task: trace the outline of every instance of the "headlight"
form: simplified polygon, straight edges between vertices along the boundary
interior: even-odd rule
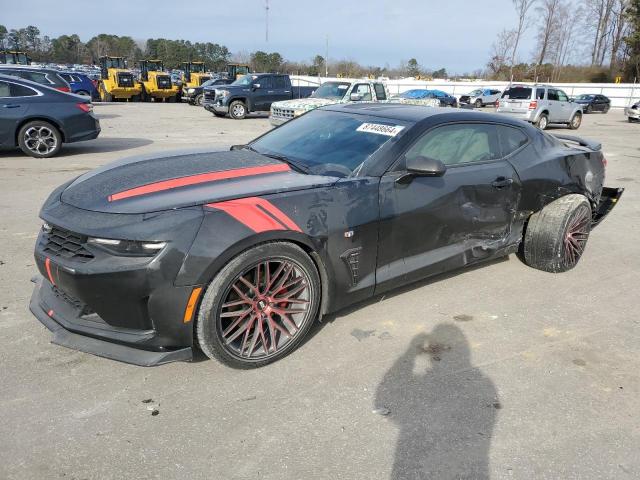
[[[166,245],[166,242],[154,242],[110,239],[89,237],[86,243],[93,245],[98,246],[116,255],[125,256],[153,256],[160,252]]]
[[[219,89],[216,90],[216,95],[219,96],[224,97],[229,96],[230,92],[227,90],[221,89],[217,90]]]
[[[294,117],[296,117],[303,114],[304,112],[305,114],[305,110],[294,110]]]
[[[195,89],[193,88],[188,88],[187,91],[187,93],[194,93]]]

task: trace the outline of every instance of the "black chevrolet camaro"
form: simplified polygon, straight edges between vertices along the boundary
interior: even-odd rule
[[[590,231],[613,208],[623,190],[603,187],[606,162],[598,144],[573,137],[557,138],[517,120],[480,112],[389,104],[354,104],[325,107],[308,113],[248,143],[226,151],[185,153],[120,161],[85,174],[53,191],[40,212],[44,223],[34,251],[39,271],[30,309],[53,333],[53,343],[131,363],[149,365],[189,359],[197,346],[207,355],[236,367],[260,366],[282,357],[297,347],[320,316],[415,280],[520,251],[527,265],[549,272],[562,272],[574,267],[583,253]]]

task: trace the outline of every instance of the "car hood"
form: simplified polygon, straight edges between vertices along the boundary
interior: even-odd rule
[[[247,150],[228,151],[196,151],[132,158],[110,164],[80,176],[61,192],[60,201],[78,208],[104,213],[135,214],[154,212],[199,205],[228,200],[331,185],[338,181],[337,177],[309,175],[296,172],[284,163]]]
[[[338,99],[316,98],[309,97],[302,99],[295,99],[276,102],[272,103],[272,107],[279,108],[283,108],[297,110],[305,110],[303,111],[311,110],[325,106],[341,103],[347,103],[343,100]]]

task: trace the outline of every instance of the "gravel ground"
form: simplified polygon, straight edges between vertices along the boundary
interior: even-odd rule
[[[628,124],[620,111],[586,116],[578,135],[601,140],[609,162],[607,184],[628,189],[612,215],[595,230],[578,268],[555,276],[528,268],[515,257],[419,283],[328,317],[304,346],[282,361],[255,371],[238,371],[204,359],[152,368],[133,367],[49,344],[50,334],[27,310],[35,269],[31,251],[40,222],[37,216],[40,205],[53,187],[90,169],[125,156],[176,149],[243,143],[269,129],[267,119],[258,117],[242,121],[215,118],[202,109],[180,104],[113,104],[95,106],[104,128],[99,140],[66,146],[61,157],[38,161],[10,151],[0,152],[0,385],[0,479],[121,479],[125,478],[280,479],[488,478],[619,479],[640,477],[640,381],[640,341],[637,288],[640,281],[640,259],[633,243],[639,239],[640,125]],[[430,474],[416,474],[417,463],[428,465]]]

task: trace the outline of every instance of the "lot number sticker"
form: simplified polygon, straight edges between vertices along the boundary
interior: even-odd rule
[[[371,123],[364,123],[358,127],[356,131],[370,133],[394,137],[404,129],[404,126],[395,125],[397,126]]]

